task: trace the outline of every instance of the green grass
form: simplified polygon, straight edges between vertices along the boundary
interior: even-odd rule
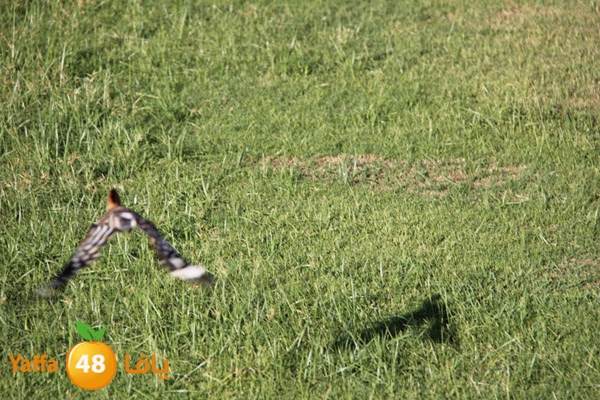
[[[0,6],[0,392],[3,398],[96,397],[163,398],[477,398],[595,398],[600,394],[600,222],[600,6],[594,2],[476,2],[342,1],[219,3],[166,0],[161,2],[71,1],[16,1]],[[141,233],[113,237],[97,262],[72,281],[56,302],[38,300],[34,291],[61,269],[91,225],[104,211],[107,191],[118,187],[124,203],[152,221],[187,259],[204,264],[217,278],[214,286],[205,290],[168,278]],[[84,392],[70,383],[64,368],[66,351],[79,342],[75,320],[106,329],[105,340],[120,358],[115,381],[98,392]],[[170,360],[169,381],[124,372],[124,354],[137,360],[142,352]],[[60,362],[58,374],[12,373],[9,355],[46,354]]]

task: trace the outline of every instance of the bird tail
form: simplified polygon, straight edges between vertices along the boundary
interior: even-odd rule
[[[184,280],[195,281],[200,283],[209,285],[213,282],[213,278],[211,274],[204,268],[200,266],[193,265],[189,265],[183,268],[172,270],[171,275],[177,278]]]

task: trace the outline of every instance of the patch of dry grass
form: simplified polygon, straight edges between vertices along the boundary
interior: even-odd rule
[[[450,187],[460,185],[470,185],[476,188],[487,189],[504,185],[508,182],[515,181],[522,176],[527,167],[522,165],[503,167],[494,165],[469,171],[464,159],[437,160],[431,159],[418,161],[392,160],[371,154],[359,155],[343,155],[327,156],[309,159],[301,159],[294,157],[266,157],[259,161],[260,167],[265,170],[270,169],[276,171],[293,169],[297,175],[303,179],[327,181],[332,182],[341,178],[344,182],[355,185],[366,186],[381,190],[389,190],[402,188],[411,193],[416,193],[428,196],[444,196]]]
[[[594,255],[582,255],[576,258],[571,258],[559,264],[556,268],[552,269],[546,273],[547,278],[554,284],[561,285],[566,283],[576,285],[588,289],[596,288],[600,287],[600,260]]]

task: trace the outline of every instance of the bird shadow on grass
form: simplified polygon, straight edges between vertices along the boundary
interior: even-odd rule
[[[349,332],[344,333],[334,342],[332,347],[336,349],[348,349],[366,344],[377,338],[384,338],[391,339],[400,335],[408,329],[421,329],[419,336],[429,339],[436,343],[457,344],[457,339],[450,323],[448,311],[439,294],[434,295],[425,299],[419,308],[401,315],[396,316],[392,316],[384,320],[373,322],[371,326],[355,333]]]

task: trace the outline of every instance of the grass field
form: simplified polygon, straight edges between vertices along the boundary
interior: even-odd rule
[[[180,0],[148,1],[19,1],[0,5],[0,392],[3,398],[411,398],[598,398],[600,394],[600,29],[600,3],[593,1],[412,1],[200,2]],[[150,219],[185,258],[205,265],[215,276],[215,285],[206,289],[169,278],[140,232],[117,235],[103,250],[101,258],[72,281],[55,301],[40,300],[34,292],[62,269],[90,226],[104,212],[109,188],[119,189],[123,203]],[[71,384],[64,368],[67,349],[83,340],[74,328],[76,320],[107,330],[103,340],[119,357],[118,373],[109,387],[89,393]],[[124,372],[123,356],[137,360],[143,352],[169,360],[169,380]],[[59,362],[58,373],[13,373],[9,356],[45,354]]]

